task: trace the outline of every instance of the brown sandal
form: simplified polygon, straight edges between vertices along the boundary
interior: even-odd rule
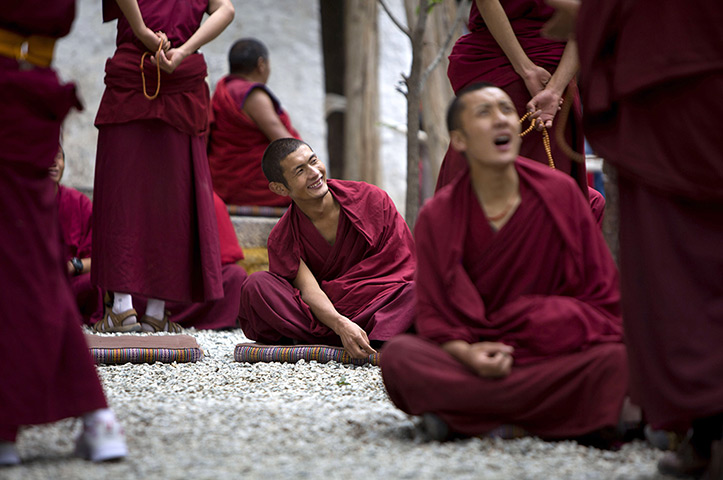
[[[165,311],[164,316],[162,320],[146,315],[142,316],[140,323],[150,326],[152,330],[148,330],[151,332],[162,332],[177,333],[181,333],[183,330],[181,326],[175,323],[168,320],[170,313],[169,311]]]
[[[137,321],[133,323],[124,325],[123,322],[126,318],[133,316],[137,317],[137,313],[134,309],[130,309],[118,314],[115,314],[110,307],[106,306],[103,319],[93,325],[93,329],[97,332],[103,333],[118,332],[136,332],[141,331],[141,324]]]

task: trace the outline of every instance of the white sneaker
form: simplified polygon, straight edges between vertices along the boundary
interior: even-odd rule
[[[20,463],[21,461],[17,451],[16,446],[14,442],[0,442],[0,466],[7,466],[16,465]]]
[[[97,417],[90,420],[85,420],[83,430],[76,442],[75,454],[79,457],[95,462],[105,461],[119,459],[127,456],[127,448],[124,431],[122,427],[115,418],[114,415],[107,415],[102,418]]]

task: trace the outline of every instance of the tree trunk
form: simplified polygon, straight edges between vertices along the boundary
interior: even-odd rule
[[[420,144],[419,140],[420,112],[422,89],[421,80],[423,65],[423,55],[424,33],[427,18],[428,0],[421,0],[417,2],[410,0],[405,0],[405,7],[411,2],[414,6],[411,13],[408,9],[408,23],[411,34],[412,62],[409,76],[405,78],[407,90],[407,188],[405,206],[405,219],[410,228],[414,227],[420,206]]]
[[[345,25],[344,8],[345,2],[336,0],[320,0],[320,5],[325,88],[326,95],[325,108],[325,116],[327,124],[327,135],[328,167],[330,176],[341,178],[344,174],[344,134],[345,112],[344,82],[345,62],[345,43],[338,40],[344,38]]]
[[[344,178],[377,184],[379,180],[379,135],[377,126],[379,110],[378,75],[378,47],[377,2],[368,0],[346,0],[345,5],[345,34],[346,54],[345,89],[347,103],[345,123],[345,133]]]
[[[422,180],[422,187],[421,198],[422,202],[433,195],[442,161],[449,145],[449,137],[446,125],[446,110],[454,95],[452,88],[446,74],[448,63],[447,57],[451,51],[452,43],[445,53],[442,59],[430,75],[422,89],[421,96],[422,128],[426,134],[423,151]],[[428,67],[443,47],[446,39],[455,22],[458,6],[456,2],[444,2],[435,6],[430,13],[424,37],[423,58],[423,65]],[[455,40],[461,35],[462,29],[460,25],[454,35]],[[406,0],[407,5],[412,2]]]

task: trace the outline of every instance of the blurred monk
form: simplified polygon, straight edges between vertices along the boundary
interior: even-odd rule
[[[292,343],[340,345],[354,358],[364,358],[376,352],[374,347],[411,327],[414,307],[413,282],[415,259],[412,234],[388,195],[377,187],[361,182],[327,180],[325,167],[309,145],[295,138],[275,139],[263,155],[263,168],[271,190],[279,195],[291,197],[293,203],[271,232],[268,242],[270,271],[251,274],[243,290],[241,327],[248,338],[265,343]]]
[[[48,173],[58,149],[58,141],[62,120],[73,106],[80,107],[73,84],[61,84],[52,66],[53,52],[56,39],[68,35],[75,15],[75,2],[71,0],[8,0],[0,9],[0,156],[0,296],[0,465],[18,464],[22,460],[15,445],[20,426],[44,424],[71,417],[83,417],[83,429],[76,442],[76,454],[94,461],[115,459],[128,455],[123,429],[108,406],[102,387],[79,324],[79,316],[67,281],[55,201],[56,191]]]
[[[290,118],[266,84],[271,72],[268,48],[255,38],[244,38],[234,43],[229,52],[230,74],[219,81],[212,99],[212,116],[209,158],[214,189],[227,204],[251,206],[288,206],[291,201],[289,197],[277,195],[270,191],[262,170],[261,161],[264,151],[270,142],[278,138],[292,137],[299,138],[298,134],[291,124]]]
[[[626,340],[630,346],[631,396],[642,407],[651,427],[688,434],[676,452],[668,452],[657,465],[663,474],[723,480],[723,214],[723,140],[718,127],[723,104],[723,8],[719,0],[703,0],[689,4],[680,2],[586,0],[580,7],[576,30],[580,49],[585,128],[594,151],[617,168],[620,212],[620,257]],[[561,13],[547,30],[560,35],[573,21],[579,1],[556,1]]]
[[[422,208],[415,230],[418,261],[416,335],[400,335],[386,344],[381,355],[382,377],[393,403],[409,414],[423,416],[428,435],[441,440],[452,434],[483,435],[503,424],[517,426],[532,434],[549,439],[600,435],[617,427],[627,389],[626,351],[623,345],[617,270],[589,207],[574,181],[569,176],[519,156],[519,118],[514,103],[504,91],[489,84],[474,84],[462,90],[449,108],[448,123],[453,147],[466,155],[470,169],[441,191]]]

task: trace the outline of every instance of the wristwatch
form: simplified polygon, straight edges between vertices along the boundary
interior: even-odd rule
[[[82,273],[84,267],[82,261],[77,257],[72,257],[70,261],[75,271],[75,274],[78,275]]]

